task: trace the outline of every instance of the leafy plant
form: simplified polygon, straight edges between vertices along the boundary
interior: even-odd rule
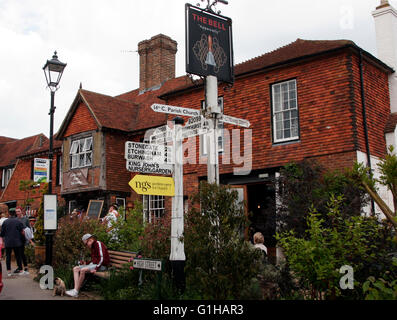
[[[381,175],[379,179],[375,179],[372,171],[367,167],[360,163],[356,163],[350,173],[351,177],[357,181],[361,186],[376,203],[382,211],[388,220],[397,231],[397,225],[396,212],[389,207],[379,194],[378,188],[377,184],[381,184],[387,187],[392,192],[395,210],[397,210],[397,156],[394,152],[393,146],[389,146],[389,151],[385,158],[381,160],[378,166]]]
[[[19,183],[19,190],[24,192],[25,193],[25,197],[23,206],[26,208],[28,206],[33,202],[34,202],[34,199],[30,197],[31,193],[32,195],[36,194],[36,190],[34,190],[34,186],[38,183],[36,183],[32,180],[20,180]]]
[[[392,246],[391,238],[384,231],[384,226],[375,219],[361,216],[355,216],[346,218],[342,217],[339,208],[344,199],[340,196],[332,197],[328,205],[328,211],[327,215],[332,224],[328,225],[313,207],[309,213],[307,221],[308,228],[304,237],[299,237],[291,230],[275,236],[284,250],[291,270],[299,280],[303,291],[309,292],[312,299],[332,298],[341,297],[360,298],[362,293],[358,290],[342,291],[339,286],[341,275],[339,271],[342,266],[350,265],[354,270],[355,287],[359,287],[371,274],[378,274],[385,271],[385,268],[389,269],[387,254]]]
[[[127,212],[126,219],[119,218],[116,222],[112,224],[113,232],[117,235],[111,238],[107,244],[108,248],[115,250],[125,250],[130,251],[137,252],[141,250],[141,242],[143,234],[144,228],[142,210],[142,205],[140,202],[136,201],[133,209],[132,209]],[[125,215],[122,208],[119,213],[121,217]]]
[[[41,200],[39,208],[37,212],[37,218],[35,224],[34,240],[37,245],[44,245],[46,240],[44,229],[44,197],[42,197]],[[46,182],[41,192],[44,194],[48,194],[48,185]]]
[[[344,201],[339,204],[339,209],[343,217],[358,216],[361,212],[361,208],[367,203],[368,199],[365,193],[360,187],[358,183],[345,172],[333,171],[327,171],[321,166],[314,161],[309,160],[305,160],[299,163],[290,163],[282,168],[279,182],[280,192],[279,205],[277,209],[277,220],[278,230],[284,231],[293,230],[297,236],[303,237],[307,228],[306,219],[311,208],[315,208],[318,213],[328,226],[331,224],[327,212],[327,205],[332,195],[343,195]]]
[[[242,205],[237,203],[238,195],[236,191],[224,186],[201,182],[199,193],[192,198],[193,207],[186,216],[186,224],[184,237],[186,257],[186,265],[187,285],[198,291],[203,299],[239,299],[244,295],[245,289],[255,284],[252,279],[256,278],[262,264],[262,253],[253,247],[250,243],[245,241],[242,232],[247,225],[247,219]],[[199,209],[194,205],[200,205]]]

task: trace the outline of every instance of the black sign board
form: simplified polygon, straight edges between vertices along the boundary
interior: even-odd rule
[[[233,59],[232,30],[232,19],[218,15],[193,6],[189,4],[185,5],[186,10],[185,14],[186,20],[186,72],[201,76],[206,76],[211,75],[215,76],[220,80],[230,83],[234,82]]]
[[[102,209],[104,201],[105,200],[90,200],[87,211],[87,217],[90,219],[99,219]]]

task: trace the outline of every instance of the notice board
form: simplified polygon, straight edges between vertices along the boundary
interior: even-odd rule
[[[104,200],[90,200],[89,203],[87,211],[87,217],[90,219],[99,219],[103,206]]]

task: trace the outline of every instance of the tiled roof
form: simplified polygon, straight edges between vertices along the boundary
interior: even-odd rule
[[[393,113],[389,115],[389,118],[386,124],[385,131],[385,133],[389,133],[394,132],[395,129],[397,124],[397,113]]]
[[[128,101],[125,99],[112,97],[107,95],[101,94],[86,90],[81,89],[80,93],[82,97],[94,114],[94,116],[100,126],[103,127],[125,131],[130,131],[133,126],[136,118],[138,105],[132,101]]]
[[[238,64],[234,68],[235,77],[265,69],[279,66],[316,55],[325,54],[325,53],[344,48],[352,47],[358,49],[360,48],[352,41],[348,40],[304,40],[298,38],[296,41],[272,51]],[[185,90],[194,87],[191,83],[179,87],[164,93],[161,97],[164,98],[177,92]],[[363,51],[365,55],[392,73],[393,70],[367,52]]]
[[[4,167],[10,165],[16,164],[16,158],[30,150],[34,149],[38,147],[40,140],[40,136],[45,138],[43,134],[33,136],[18,140],[12,139],[13,141],[8,142],[4,143],[0,143],[0,167]]]
[[[44,153],[48,153],[49,151],[49,138],[48,140],[45,136],[45,139],[41,146],[38,146],[30,149],[26,152],[19,155],[18,157],[24,157],[29,156],[27,157],[37,154]],[[53,144],[53,150],[60,149],[62,146],[62,141],[58,140],[56,140],[56,135],[54,135]]]
[[[355,46],[355,42],[348,40],[305,40],[297,38],[297,40],[287,45],[257,57],[236,65],[235,68],[235,75],[237,76],[241,74],[258,70],[264,68],[273,66],[282,63],[286,63],[292,60],[326,52],[348,46]]]
[[[165,82],[161,87],[141,93],[138,89],[122,94],[115,98],[120,98],[135,102],[139,105],[136,118],[140,121],[136,121],[130,131],[135,131],[144,129],[151,128],[163,125],[166,121],[167,115],[163,113],[155,112],[150,108],[153,103],[164,103],[164,100],[157,98],[164,93],[186,85],[191,85],[192,82],[188,76],[184,76],[172,79]]]

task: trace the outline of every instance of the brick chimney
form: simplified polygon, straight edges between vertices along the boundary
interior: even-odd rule
[[[170,37],[160,34],[153,37],[149,40],[143,40],[138,45],[138,52],[140,56],[140,91],[145,91],[154,87],[159,86],[166,80],[171,79],[175,77],[175,55],[177,51],[177,42],[173,40]]]
[[[375,21],[377,52],[378,58],[397,71],[397,12],[390,4],[388,0],[381,0],[380,4],[372,14]],[[397,112],[397,72],[389,76],[389,83],[391,103],[391,112]]]

